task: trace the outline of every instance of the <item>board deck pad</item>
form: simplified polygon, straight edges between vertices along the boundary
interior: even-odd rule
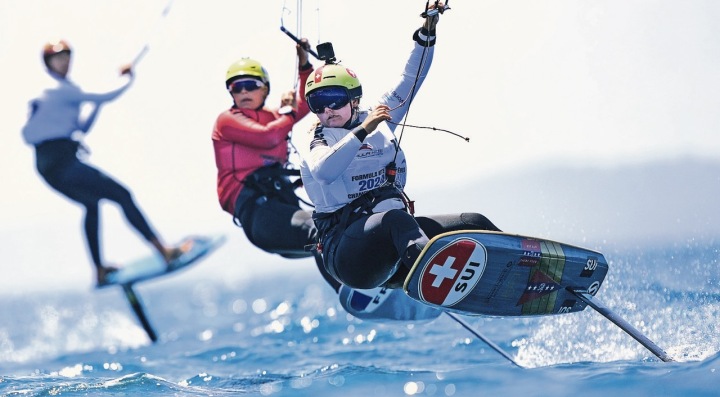
[[[346,311],[357,318],[372,320],[419,321],[426,321],[434,319],[441,315],[443,311],[409,298],[402,289],[390,289],[383,287],[379,287],[372,289],[355,289],[342,285],[339,291],[339,299],[341,304]]]
[[[107,275],[107,285],[126,285],[154,278],[175,272],[195,263],[219,247],[226,240],[223,235],[209,237],[205,236],[194,236],[188,237],[182,240],[179,246],[188,242],[192,242],[190,249],[168,265],[164,261],[159,255],[154,255],[135,260],[122,267],[117,271]]]
[[[570,313],[584,310],[587,304],[566,288],[586,291],[593,296],[598,291],[608,271],[608,265],[603,255],[598,252],[549,240],[505,233],[484,231],[455,231],[436,236],[426,245],[405,282],[404,289],[410,297],[424,303],[450,311],[471,315],[508,316],[532,316]]]

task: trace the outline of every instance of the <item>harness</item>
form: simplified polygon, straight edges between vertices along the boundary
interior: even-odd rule
[[[318,242],[317,251],[322,252],[323,243],[326,239],[331,238],[345,230],[348,225],[365,216],[373,214],[373,210],[379,203],[388,199],[396,198],[402,200],[405,205],[405,210],[412,215],[414,213],[413,202],[408,200],[408,198],[403,191],[393,184],[388,184],[376,189],[369,191],[347,204],[343,207],[331,213],[323,213],[313,212],[312,216],[318,230]]]
[[[279,163],[275,163],[269,166],[262,167],[247,176],[243,181],[244,187],[236,200],[233,221],[236,225],[240,226],[240,219],[244,211],[255,205],[261,205],[271,199],[278,199],[282,202],[292,205],[299,205],[299,199],[293,191],[302,185],[302,180],[298,179],[294,182],[289,179],[290,176],[300,176],[300,171],[295,169],[289,169],[285,168]]]

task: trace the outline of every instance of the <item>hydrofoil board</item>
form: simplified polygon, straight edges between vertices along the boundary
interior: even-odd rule
[[[188,267],[207,255],[220,246],[226,240],[223,235],[209,237],[205,236],[193,236],[183,239],[178,246],[189,245],[189,248],[178,258],[168,264],[158,255],[154,255],[138,259],[107,275],[107,285],[127,285],[146,280],[166,275]]]
[[[410,297],[431,306],[467,315],[514,316],[532,316],[570,313],[584,310],[587,303],[575,295],[571,290],[581,290],[595,296],[608,272],[608,265],[603,255],[598,252],[549,240],[498,232],[472,230],[450,232],[436,236],[426,245],[405,282],[404,289]]]

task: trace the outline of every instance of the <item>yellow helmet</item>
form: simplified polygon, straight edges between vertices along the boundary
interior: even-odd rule
[[[350,99],[356,99],[362,97],[362,88],[359,80],[354,72],[350,69],[338,64],[327,64],[318,68],[307,78],[306,83],[305,95],[306,97],[312,92],[321,88],[334,86],[337,87],[344,87],[347,91]]]
[[[226,87],[228,87],[231,82],[239,77],[246,76],[257,78],[269,87],[269,75],[265,69],[258,61],[248,58],[243,58],[231,64],[228,69],[226,75]]]

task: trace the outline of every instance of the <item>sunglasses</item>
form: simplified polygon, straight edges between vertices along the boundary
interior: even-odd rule
[[[311,112],[317,114],[325,112],[325,108],[329,108],[333,110],[338,110],[346,106],[350,102],[350,98],[345,88],[339,87],[328,87],[312,92],[306,96],[307,102]]]
[[[266,85],[264,83],[258,80],[254,79],[240,79],[232,82],[228,88],[229,91],[233,93],[240,93],[243,89],[248,92],[252,92],[261,88]]]

